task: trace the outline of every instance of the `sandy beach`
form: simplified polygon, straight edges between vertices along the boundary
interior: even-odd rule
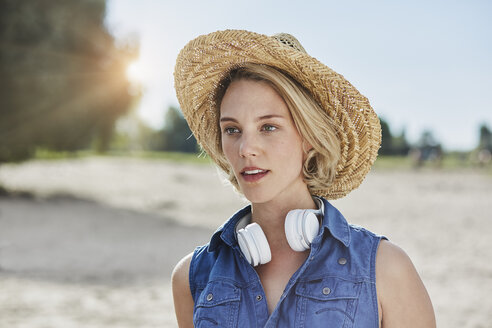
[[[0,165],[0,184],[12,193],[0,197],[0,328],[36,327],[176,327],[170,285],[170,274],[175,263],[197,245],[205,243],[217,227],[246,202],[221,181],[215,168],[209,165],[129,158],[91,157],[85,158]],[[492,327],[492,238],[492,177],[478,171],[465,170],[447,171],[427,169],[419,171],[372,170],[360,188],[343,199],[333,202],[350,222],[386,236],[410,255],[426,286],[433,302],[439,327],[482,328]]]

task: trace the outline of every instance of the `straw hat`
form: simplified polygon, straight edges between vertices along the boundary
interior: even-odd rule
[[[200,36],[188,43],[178,55],[174,73],[176,94],[185,118],[198,141],[203,148],[221,168],[227,171],[227,164],[222,162],[210,151],[220,140],[217,106],[215,102],[216,90],[228,72],[246,62],[269,65],[276,68],[292,77],[307,89],[335,123],[341,146],[340,160],[337,165],[335,178],[329,189],[318,192],[318,196],[334,199],[342,197],[360,185],[376,159],[381,140],[381,129],[378,117],[371,107],[368,100],[342,76],[306,53],[299,41],[289,34],[278,34],[271,37],[243,30],[224,30]]]

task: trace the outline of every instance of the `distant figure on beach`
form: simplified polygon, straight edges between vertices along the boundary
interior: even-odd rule
[[[412,160],[414,168],[418,168],[423,167],[425,163],[429,163],[434,166],[439,168],[442,165],[443,153],[441,144],[436,141],[430,131],[424,131],[420,139],[415,147],[410,151],[409,155]]]
[[[492,161],[492,156],[491,152],[487,149],[482,149],[478,151],[477,156],[477,161],[479,166],[482,167],[489,165]]]
[[[343,197],[360,185],[376,159],[381,140],[380,121],[366,98],[342,76],[309,55],[295,38],[287,33],[270,36],[239,30],[226,30],[200,36],[188,43],[178,56],[174,74],[176,92],[184,115],[199,144],[227,175],[231,184],[251,203],[231,216],[212,236],[209,243],[197,248],[177,264],[172,275],[172,285],[176,315],[179,327],[371,327],[426,328],[435,327],[434,311],[428,294],[413,264],[404,251],[384,237],[348,223],[344,217],[329,201]]]

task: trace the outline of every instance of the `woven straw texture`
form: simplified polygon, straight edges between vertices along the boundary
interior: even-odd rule
[[[209,136],[220,136],[217,108],[215,101],[215,93],[220,82],[230,70],[246,62],[269,65],[284,71],[306,88],[334,121],[341,144],[341,154],[335,178],[329,189],[313,190],[313,194],[331,199],[341,198],[360,185],[376,159],[381,140],[381,129],[378,117],[371,107],[368,100],[342,76],[306,53],[304,49],[296,39],[288,34],[278,34],[272,37],[243,30],[224,30],[201,36],[189,42],[178,55],[174,74],[177,97],[186,120],[198,141],[203,148],[222,169],[226,170],[227,164],[214,157],[209,150],[219,141]]]

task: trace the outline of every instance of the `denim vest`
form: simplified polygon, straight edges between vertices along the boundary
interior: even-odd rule
[[[379,328],[378,307],[375,282],[375,262],[378,245],[382,237],[356,226],[349,225],[340,212],[327,201],[323,199],[325,210],[321,228],[312,243],[309,257],[290,279],[274,311],[269,315],[264,291],[256,271],[244,258],[237,243],[235,228],[239,220],[251,212],[250,205],[239,211],[214,233],[209,244],[196,248],[190,264],[189,279],[191,292],[194,302],[193,320],[195,327],[305,327],[309,328],[322,327],[345,328],[352,327]]]

